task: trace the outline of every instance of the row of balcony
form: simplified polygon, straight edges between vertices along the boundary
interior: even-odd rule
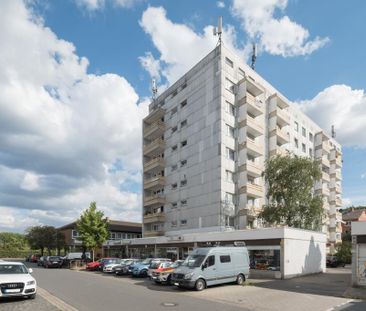
[[[161,138],[156,138],[156,139],[145,145],[144,144],[144,148],[143,152],[144,156],[152,156],[161,154],[164,151],[165,147],[165,141]]]
[[[290,139],[289,134],[289,133],[277,126],[277,127],[270,132],[269,136],[271,137],[276,136],[277,140],[277,145],[281,146],[288,143]]]
[[[164,169],[165,167],[165,163],[163,158],[161,157],[157,157],[145,162],[144,163],[144,173],[151,172],[158,172]]]
[[[251,183],[247,183],[247,184],[241,187],[239,191],[239,194],[246,194],[252,197],[257,198],[261,198],[265,195],[264,194],[263,186]]]
[[[247,127],[247,131],[256,137],[263,135],[263,126],[254,118],[248,115],[247,114],[246,119],[245,119],[239,123],[239,128],[245,127],[245,126]]]
[[[144,138],[146,139],[150,139],[152,140],[163,135],[165,131],[165,123],[159,120],[149,125],[145,126],[143,133]]]
[[[157,176],[152,178],[146,179],[144,181],[144,189],[147,190],[155,190],[164,187],[165,183],[165,177],[163,176]]]
[[[263,146],[250,139],[251,138],[247,137],[246,141],[240,144],[239,145],[239,150],[247,149],[247,152],[251,154],[256,157],[263,155]]]
[[[143,220],[144,224],[153,223],[161,222],[165,222],[165,213],[161,212],[159,213],[153,213],[145,214],[143,218]]]
[[[240,166],[239,167],[239,172],[247,172],[252,176],[256,177],[260,177],[262,175],[263,169],[263,165],[259,165],[251,161],[247,161],[246,163]]]

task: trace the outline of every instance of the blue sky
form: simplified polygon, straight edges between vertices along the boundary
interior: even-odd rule
[[[0,3],[0,40],[3,44],[0,57],[0,230],[21,231],[29,225],[44,224],[60,225],[74,219],[93,199],[112,218],[140,221],[141,211],[141,119],[146,114],[151,80],[154,75],[161,91],[192,66],[215,46],[216,38],[210,35],[219,15],[224,17],[224,43],[248,60],[251,41],[256,41],[259,51],[256,69],[261,75],[291,100],[299,104],[306,113],[327,130],[334,124],[337,131],[337,139],[344,145],[343,188],[344,205],[366,205],[366,136],[361,134],[366,131],[365,60],[366,41],[362,40],[366,26],[364,15],[366,3],[359,1],[348,1],[250,0],[200,1],[94,0],[38,1],[5,0]]]

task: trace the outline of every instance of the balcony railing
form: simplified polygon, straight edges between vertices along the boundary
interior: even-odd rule
[[[158,157],[144,163],[144,171],[145,173],[151,171],[158,170],[160,170],[164,169],[165,166],[164,159],[160,157]]]
[[[163,108],[159,107],[150,112],[148,116],[146,118],[145,116],[144,122],[148,124],[150,124],[156,121],[157,121],[162,118],[165,114],[165,110]]]
[[[324,172],[322,172],[322,180],[329,182],[330,182],[330,177],[328,173]]]
[[[145,214],[143,218],[144,225],[145,224],[151,223],[164,222],[165,220],[165,213],[151,213],[149,214]]]
[[[251,161],[247,161],[247,162],[239,167],[239,172],[246,172],[250,173],[250,175],[257,177],[261,176],[263,171],[263,166],[261,166]]]
[[[278,155],[283,156],[284,156],[288,155],[288,151],[286,149],[279,147],[277,147],[277,148],[270,151],[269,155],[270,157]]]
[[[150,189],[163,187],[165,184],[165,177],[161,176],[158,176],[156,177],[144,180],[144,189]]]
[[[257,100],[254,96],[247,92],[246,95],[246,104],[248,105],[247,107],[247,111],[251,112],[255,115],[259,115],[263,114],[263,107]]]
[[[145,127],[144,130],[144,138],[152,138],[152,139],[160,136],[164,134],[165,129],[165,125],[164,122],[160,121],[159,121],[152,123],[152,124]]]
[[[248,131],[253,134],[257,137],[258,136],[263,135],[263,128],[256,119],[252,118],[251,116],[247,115],[246,119],[244,122],[244,124],[248,127]]]
[[[245,142],[239,145],[239,149],[243,149],[246,148],[249,153],[255,155],[255,156],[259,156],[263,155],[263,148],[261,148],[261,146],[248,137],[247,137]]]
[[[150,143],[144,146],[144,155],[158,154],[163,151],[164,151],[165,146],[165,142],[163,139],[159,138],[157,138]]]
[[[263,190],[263,186],[255,184],[249,183],[246,184],[246,185],[240,188],[240,194],[246,194],[252,196],[252,197],[261,198],[264,196]]]
[[[164,235],[164,231],[162,230],[145,230],[144,233],[144,237],[162,236]]]
[[[157,195],[145,196],[144,201],[144,206],[149,206],[156,205],[165,204],[166,201],[165,196],[166,195],[160,194],[155,194]]]

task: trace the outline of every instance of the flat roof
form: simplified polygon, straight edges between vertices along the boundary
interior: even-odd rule
[[[351,235],[366,235],[366,221],[358,221],[356,222],[351,222]]]

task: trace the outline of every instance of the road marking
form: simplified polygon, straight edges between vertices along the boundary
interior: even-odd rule
[[[333,307],[326,310],[327,311],[333,311],[349,303],[355,301],[352,299],[348,300],[347,301],[337,305]]]
[[[79,310],[70,305],[65,302],[57,297],[53,295],[44,289],[39,287],[37,287],[37,293],[45,299],[50,303],[62,311],[77,311]]]

